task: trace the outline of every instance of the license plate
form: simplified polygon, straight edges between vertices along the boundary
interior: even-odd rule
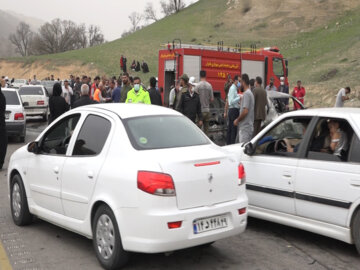
[[[217,216],[206,218],[198,219],[193,222],[194,235],[195,234],[197,234],[213,230],[215,230],[223,228],[228,227],[228,217],[225,215],[219,215],[221,216]]]

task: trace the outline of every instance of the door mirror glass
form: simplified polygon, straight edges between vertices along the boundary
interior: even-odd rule
[[[27,147],[28,152],[36,154],[38,154],[39,151],[38,142],[31,142],[30,144],[29,142],[28,149]]]
[[[244,153],[247,155],[251,156],[255,153],[255,149],[252,143],[250,142],[245,145]]]

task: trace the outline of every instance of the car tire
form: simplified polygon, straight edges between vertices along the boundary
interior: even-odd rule
[[[11,212],[14,223],[19,226],[24,226],[30,224],[32,221],[32,216],[30,212],[29,211],[26,193],[22,180],[20,176],[20,175],[17,174],[12,177],[11,181],[10,196],[10,200]]]
[[[353,220],[352,227],[352,236],[358,252],[360,255],[360,209],[358,209]]]
[[[129,253],[124,250],[122,244],[121,238],[116,219],[111,209],[106,205],[101,205],[96,211],[94,218],[92,222],[93,236],[93,246],[97,257],[99,261],[103,268],[109,270],[118,269],[125,265],[129,258]]]

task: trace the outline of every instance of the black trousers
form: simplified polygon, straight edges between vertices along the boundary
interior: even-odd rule
[[[0,169],[2,169],[4,162],[7,150],[8,139],[7,137],[6,128],[4,127],[0,127]]]
[[[235,108],[230,108],[228,112],[228,120],[227,139],[227,145],[234,144],[235,144],[235,142],[237,134],[237,126],[234,126],[233,121],[238,118],[239,114],[239,109]]]

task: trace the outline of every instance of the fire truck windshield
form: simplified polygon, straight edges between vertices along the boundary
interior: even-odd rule
[[[273,71],[276,76],[280,78],[280,77],[284,76],[283,62],[281,58],[273,58]]]

